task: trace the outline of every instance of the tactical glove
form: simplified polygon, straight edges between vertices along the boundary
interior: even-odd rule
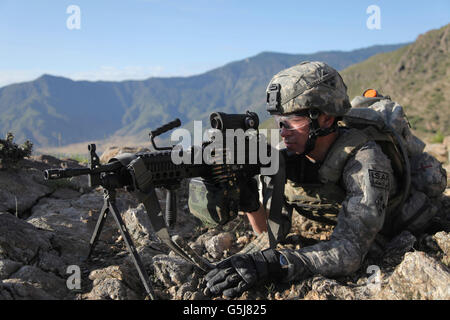
[[[280,253],[272,249],[265,250],[250,254],[237,254],[219,263],[216,268],[209,272],[205,277],[207,287],[212,294],[217,295],[221,293],[225,296],[230,297],[238,296],[256,284],[268,279],[269,275],[273,279],[278,280],[284,277],[284,272],[280,262]]]
[[[255,178],[251,178],[240,181],[239,186],[240,191],[239,198],[239,210],[246,212],[253,212],[258,210],[260,206],[258,186],[257,182]]]

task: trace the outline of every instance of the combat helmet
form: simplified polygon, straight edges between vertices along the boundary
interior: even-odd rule
[[[315,62],[305,61],[297,65],[281,71],[272,78],[267,88],[267,110],[272,115],[299,115],[308,117],[310,120],[310,131],[305,152],[307,153],[314,149],[315,141],[318,136],[324,136],[334,132],[337,128],[337,121],[332,127],[325,129],[321,129],[318,123],[317,119],[322,112],[340,119],[351,107],[347,92],[347,88],[340,74],[333,68],[322,62]]]

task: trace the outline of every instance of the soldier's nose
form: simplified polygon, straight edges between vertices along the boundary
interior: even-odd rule
[[[290,135],[291,131],[290,133],[291,130],[289,130],[284,127],[283,127],[281,128],[280,129],[280,133],[281,137],[285,137]]]

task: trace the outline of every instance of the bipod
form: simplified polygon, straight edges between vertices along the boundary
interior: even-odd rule
[[[148,276],[146,272],[141,259],[135,248],[134,244],[123,220],[115,204],[116,197],[116,193],[115,189],[110,189],[104,188],[104,203],[91,238],[89,252],[86,260],[89,259],[92,252],[99,237],[108,213],[112,214],[123,238],[137,270],[142,283],[143,284],[147,294],[151,300],[155,300],[155,296]]]

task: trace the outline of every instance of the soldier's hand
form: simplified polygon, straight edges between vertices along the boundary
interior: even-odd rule
[[[211,271],[205,277],[207,283],[207,287],[212,294],[217,295],[221,293],[227,297],[234,297],[238,296],[256,284],[268,280],[269,274],[277,278],[281,278],[282,274],[281,266],[279,262],[279,253],[271,249],[266,250],[250,254],[237,254],[221,262]]]

